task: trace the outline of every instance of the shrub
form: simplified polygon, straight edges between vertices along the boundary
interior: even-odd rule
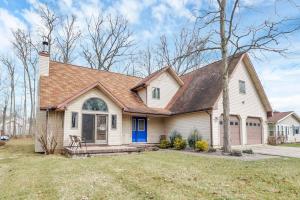
[[[4,146],[6,143],[4,141],[0,141],[0,146]]]
[[[165,135],[160,135],[160,141],[163,140],[167,140],[167,136]]]
[[[175,130],[175,131],[172,132],[169,137],[170,141],[170,146],[173,147],[174,147],[174,142],[176,138],[182,139],[182,137],[180,133]]]
[[[217,149],[211,147],[208,149],[209,150],[207,151],[212,153],[217,151]]]
[[[276,145],[276,138],[273,136],[269,136],[268,139],[268,144],[271,145]]]
[[[180,150],[185,149],[186,145],[186,140],[184,140],[181,138],[175,138],[174,143],[173,145],[176,150]]]
[[[241,152],[243,153],[250,154],[254,154],[253,150],[251,149],[246,149]]]
[[[209,147],[208,142],[207,142],[204,140],[200,140],[196,142],[196,149],[200,151],[208,151]]]
[[[242,156],[242,151],[238,150],[231,150],[233,151],[229,154],[232,156],[238,156],[238,157]]]
[[[202,140],[202,136],[199,134],[197,129],[194,129],[190,135],[189,135],[188,139],[188,143],[191,148],[195,149],[195,145],[197,141]]]
[[[164,139],[163,138],[160,142],[159,148],[160,147],[162,149],[166,149],[170,147],[170,142],[168,140]]]

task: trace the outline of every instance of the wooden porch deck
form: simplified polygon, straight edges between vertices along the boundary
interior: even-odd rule
[[[64,151],[66,155],[71,157],[76,156],[83,156],[81,157],[89,156],[104,155],[121,154],[138,153],[142,152],[146,150],[156,150],[155,145],[147,144],[139,144],[135,145],[129,144],[131,145],[120,145],[116,146],[102,145],[89,145],[76,148],[77,147],[64,147]]]

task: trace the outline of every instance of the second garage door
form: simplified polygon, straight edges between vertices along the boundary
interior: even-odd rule
[[[241,144],[240,131],[240,121],[238,117],[236,116],[230,116],[230,125],[231,143],[233,145],[239,145]],[[221,116],[220,127],[220,145],[223,146],[224,132],[223,123],[223,119]]]
[[[246,124],[247,130],[247,144],[261,144],[262,142],[262,129],[261,122],[259,118],[247,118]]]

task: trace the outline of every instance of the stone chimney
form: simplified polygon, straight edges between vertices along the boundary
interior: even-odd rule
[[[48,76],[49,74],[49,64],[50,56],[47,50],[48,48],[48,42],[44,41],[43,42],[43,49],[40,53],[39,51],[39,76]]]

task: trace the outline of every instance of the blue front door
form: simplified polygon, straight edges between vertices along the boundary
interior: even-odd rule
[[[133,117],[132,120],[132,142],[147,142],[147,118],[143,117]]]

